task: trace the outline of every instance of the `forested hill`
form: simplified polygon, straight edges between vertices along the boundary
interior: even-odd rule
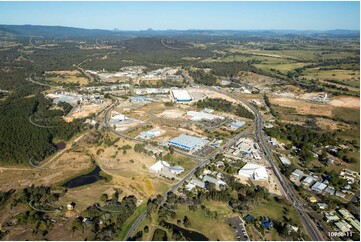
[[[226,36],[231,37],[251,36],[255,37],[270,36],[288,36],[290,35],[295,36],[320,37],[343,38],[359,38],[360,31],[356,30],[342,30],[310,31],[286,30],[203,30],[199,29],[181,30],[154,30],[150,28],[146,30],[133,31],[129,31],[94,29],[77,28],[73,27],[57,26],[25,25],[0,25],[0,31],[22,36],[41,36],[45,38],[68,38],[91,37],[121,37],[126,38],[152,36],[181,36],[184,38],[185,36],[202,37],[212,38],[216,37],[223,38]]]
[[[29,159],[42,160],[56,151],[56,144],[52,141],[55,139],[62,141],[67,141],[80,130],[80,126],[78,122],[67,123],[60,117],[66,114],[60,110],[49,110],[51,101],[45,98],[40,92],[42,89],[33,85],[28,85],[20,88],[7,97],[5,101],[0,102],[0,164],[28,164]],[[34,117],[33,119],[41,125],[48,125],[54,128],[45,128],[36,126],[29,121],[30,116]],[[42,120],[46,120],[47,123],[42,123]],[[37,94],[33,95],[34,91]]]
[[[91,29],[75,28],[71,27],[55,26],[49,26],[27,25],[0,25],[0,30],[17,35],[26,36],[41,36],[45,38],[54,38],[77,37],[85,37],[108,36],[115,36],[122,35],[122,33],[107,30]]]

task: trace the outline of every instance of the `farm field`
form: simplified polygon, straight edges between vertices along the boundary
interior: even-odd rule
[[[266,64],[261,63],[263,64],[256,64],[255,66],[261,69],[269,69],[267,70],[273,69],[278,70],[286,74],[289,71],[296,70],[294,69],[305,67],[303,66],[310,65],[310,63],[294,63],[284,64],[280,64],[274,63],[276,64],[272,64],[264,63]]]

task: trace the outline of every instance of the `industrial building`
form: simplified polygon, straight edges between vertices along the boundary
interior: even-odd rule
[[[132,102],[140,102],[147,103],[152,101],[152,99],[147,97],[141,96],[133,96],[129,98],[129,101]]]
[[[160,173],[163,169],[167,168],[169,169],[171,167],[169,163],[165,161],[160,160],[157,162],[148,169],[149,172],[156,173]]]
[[[171,166],[168,162],[160,160],[157,162],[148,169],[149,172],[154,173],[160,173],[165,176],[170,178],[175,175],[171,175],[173,174],[178,175],[185,171],[185,169],[183,167],[179,166]]]
[[[224,117],[215,115],[209,113],[193,111],[189,111],[188,110],[187,115],[191,117],[190,120],[194,121],[209,120],[220,119],[224,119]]]
[[[135,94],[137,95],[141,95],[156,94],[165,94],[169,93],[169,89],[165,88],[147,88],[143,89],[134,89]]]
[[[290,176],[290,178],[294,180],[294,181],[298,181],[301,180],[301,179],[304,175],[303,171],[302,171],[298,169],[297,169],[295,170],[294,170]]]
[[[291,163],[288,158],[287,158],[283,156],[279,156],[279,158],[281,162],[283,165],[283,166],[287,166],[286,167],[291,165]]]
[[[170,172],[174,174],[178,175],[184,172],[185,169],[183,167],[179,166],[174,166],[170,168]]]
[[[207,139],[198,138],[196,137],[184,134],[181,134],[181,135],[172,139],[168,141],[168,144],[175,147],[192,152],[202,147],[209,142]]]
[[[127,117],[123,115],[118,112],[114,111],[112,111],[111,114],[110,123],[112,124],[116,124],[121,122],[127,119]]]
[[[233,153],[233,155],[238,155],[239,153],[244,157],[249,156],[254,159],[259,160],[261,159],[261,157],[257,149],[257,145],[252,138],[240,138],[236,144],[235,150]]]
[[[205,108],[204,107],[203,112],[208,113],[213,113],[214,111],[214,110],[209,108]]]
[[[171,90],[171,93],[173,101],[179,103],[188,102],[192,101],[192,99],[187,90]]]
[[[246,177],[252,180],[264,180],[268,178],[268,174],[266,168],[263,166],[262,166],[255,164],[247,163],[244,167],[239,170],[238,175]]]
[[[245,124],[245,121],[241,121],[238,120],[234,121],[232,124],[231,122],[230,128],[234,130],[236,130],[241,127]]]
[[[161,134],[161,130],[155,129],[151,129],[153,130],[145,131],[144,131],[139,134],[139,138],[144,139],[150,139],[160,135]]]
[[[51,93],[46,95],[47,98],[53,99],[53,103],[57,104],[63,102],[68,103],[74,106],[79,102],[83,100],[84,99],[83,95],[70,93],[64,92],[59,92],[55,93]]]

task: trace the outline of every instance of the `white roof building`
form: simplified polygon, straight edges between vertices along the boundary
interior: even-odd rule
[[[115,124],[123,121],[127,119],[127,117],[121,114],[119,114],[112,116],[110,119],[110,123]]]
[[[320,182],[316,182],[311,188],[312,190],[318,192],[318,193],[322,193],[325,189],[327,186],[326,184]]]
[[[209,113],[193,111],[189,111],[188,110],[187,115],[191,117],[190,120],[194,121],[209,120],[220,119],[224,119],[224,117],[215,115]]]
[[[287,158],[283,156],[279,156],[279,158],[281,162],[284,166],[290,166],[291,164],[291,163],[288,158]]]
[[[208,175],[206,175],[203,177],[203,181],[205,182],[209,182],[219,186],[226,186],[226,183],[223,181],[216,178],[212,177]]]
[[[290,176],[292,178],[295,180],[299,181],[304,175],[303,171],[302,171],[298,169],[294,170]]]
[[[317,203],[317,205],[320,209],[324,210],[322,209],[327,209],[328,207],[328,205],[324,203]]]
[[[161,130],[155,129],[151,129],[153,130],[145,131],[144,131],[140,133],[139,137],[143,139],[149,139],[160,135],[161,134]]]
[[[236,120],[236,122],[235,120],[232,124],[231,122],[230,128],[234,130],[235,130],[241,127],[245,124],[245,121]]]
[[[165,168],[171,169],[169,168],[171,167],[169,163],[165,161],[160,160],[157,162],[148,169],[149,172],[158,173],[160,172]]]
[[[255,164],[247,163],[244,167],[239,170],[238,174],[241,176],[247,177],[252,180],[264,180],[268,178],[268,174],[266,168],[263,166],[262,166]]]
[[[201,188],[205,188],[205,184],[202,180],[201,182],[200,180],[196,178],[192,178],[189,183],[190,183],[196,186]]]
[[[311,176],[307,176],[302,180],[302,184],[308,187],[309,187],[314,183],[316,179],[313,177]]]
[[[194,189],[194,188],[197,186],[191,183],[189,183],[185,186],[186,190],[190,191]]]
[[[330,195],[334,195],[335,193],[335,188],[332,186],[328,186],[325,190],[325,192],[329,194]]]
[[[171,90],[171,94],[174,101],[175,102],[188,102],[192,101],[192,99],[187,90]]]
[[[177,175],[182,174],[180,173],[184,172],[185,169],[183,167],[179,166],[174,166],[170,168],[170,172]]]
[[[203,112],[208,113],[213,113],[214,111],[214,110],[209,108],[205,108],[204,107]]]
[[[173,174],[178,175],[182,173],[185,169],[183,167],[179,166],[171,166],[168,162],[160,160],[157,162],[148,169],[149,172],[156,173],[161,173],[170,177],[173,177],[172,173]]]

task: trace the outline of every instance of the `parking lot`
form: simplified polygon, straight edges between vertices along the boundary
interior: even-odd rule
[[[205,146],[195,151],[193,154],[201,157],[204,157],[210,154],[214,149],[215,148],[209,145],[205,145]]]
[[[243,221],[239,218],[241,217],[233,217],[231,218],[227,218],[226,220],[227,224],[230,224],[235,230],[236,237],[238,241],[248,241],[249,239],[246,231],[244,225]]]

